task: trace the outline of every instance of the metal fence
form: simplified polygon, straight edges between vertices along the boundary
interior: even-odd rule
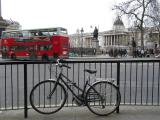
[[[87,76],[89,76],[84,71],[85,68],[92,69],[98,70],[94,77],[109,78],[115,78],[116,80],[115,82],[119,87],[121,94],[121,105],[160,105],[160,60],[156,59],[151,60],[151,59],[128,60],[124,59],[99,59],[93,60],[89,59],[81,60],[67,60],[66,62],[72,69],[65,69],[64,74],[70,79],[77,83],[78,86],[83,87]],[[21,61],[17,62],[11,61],[6,62],[1,62],[0,65],[0,111],[24,109],[24,114],[27,118],[28,109],[30,108],[29,97],[30,92],[34,85],[42,81],[46,80],[50,78],[54,78],[53,69],[49,69],[51,64],[46,62],[32,61]],[[72,94],[69,93],[68,99],[65,106],[73,106],[72,98]],[[56,75],[58,73],[58,69],[55,67],[53,67]]]

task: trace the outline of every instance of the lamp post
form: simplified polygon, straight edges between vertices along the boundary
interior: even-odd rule
[[[83,26],[80,31],[81,31],[81,57],[83,57],[83,31],[84,33]]]

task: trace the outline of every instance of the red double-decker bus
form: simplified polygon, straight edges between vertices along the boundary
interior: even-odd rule
[[[10,58],[11,59],[33,59],[48,60],[51,58],[59,58],[57,57],[64,58],[68,58],[69,46],[69,37],[67,33],[67,29],[61,27],[57,27],[57,28],[35,29],[27,30],[20,30],[4,31],[2,32],[1,41],[0,46],[1,44],[1,50],[2,58],[6,59]]]

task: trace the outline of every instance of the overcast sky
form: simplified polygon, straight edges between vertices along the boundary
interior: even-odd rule
[[[67,28],[69,33],[70,34],[75,33],[77,29],[81,29],[83,26],[84,32],[90,32],[94,30],[89,26],[95,26],[99,27],[99,30],[102,31],[110,30],[112,29],[113,21],[115,18],[115,14],[116,12],[111,10],[113,6],[114,5],[121,1],[122,0],[1,0],[2,8],[2,17],[5,19],[11,19],[15,21],[17,21],[22,25],[22,29],[44,28],[51,27],[58,27],[58,26]]]

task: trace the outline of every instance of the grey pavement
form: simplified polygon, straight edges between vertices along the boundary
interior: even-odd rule
[[[83,57],[80,56],[76,57],[68,57],[71,59],[79,59],[90,58],[94,58],[95,60],[95,58],[108,59],[117,59],[121,58],[124,59],[133,58],[133,56],[128,56],[128,55],[125,57],[119,57],[121,56],[113,57],[109,56],[109,54],[102,54],[98,55],[87,55],[89,56],[83,55]]]
[[[103,117],[95,115],[88,110],[87,107],[65,107],[57,113],[50,115],[43,115],[38,113],[31,109],[28,112],[28,118],[26,119],[24,117],[24,110],[16,110],[0,112],[0,120],[156,120],[160,120],[160,106],[120,106],[120,114],[114,113],[108,116],[103,116]]]

